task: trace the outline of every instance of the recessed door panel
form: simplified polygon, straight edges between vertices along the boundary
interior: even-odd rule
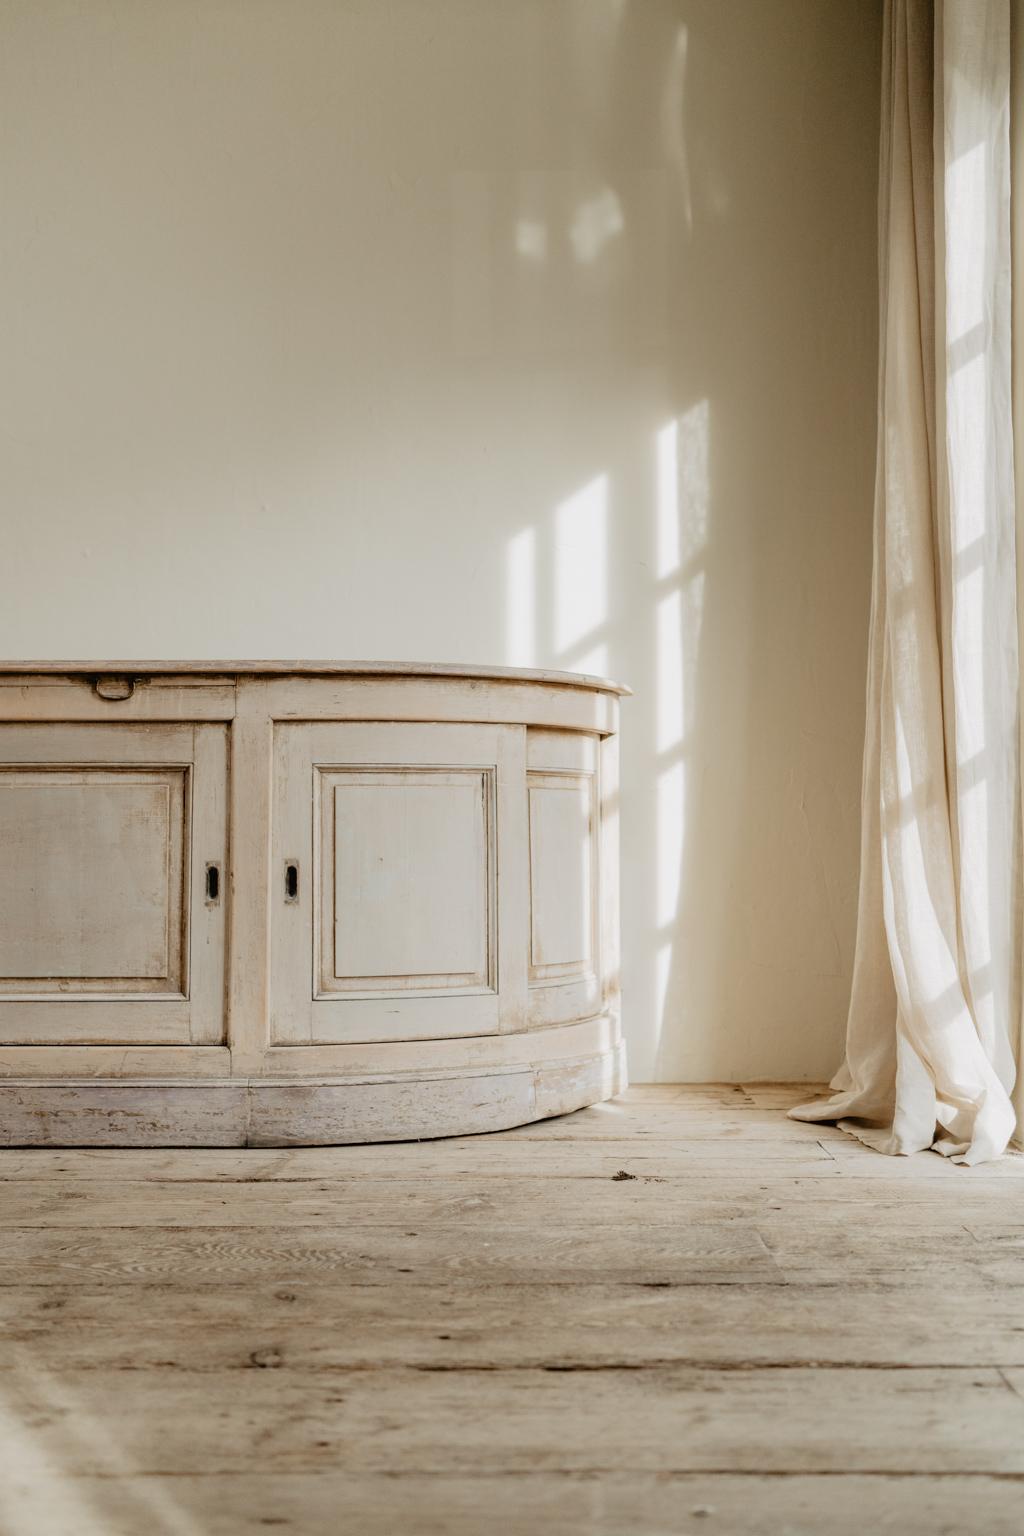
[[[521,727],[381,723],[321,724],[280,724],[275,731],[274,886],[271,914],[272,1039],[280,1043],[398,1040],[495,1033],[524,1011],[525,967],[508,947],[520,912],[525,919],[525,890],[515,887],[524,874],[514,858],[499,860],[499,843],[516,834],[520,851],[525,843],[524,733]],[[508,916],[508,934],[498,916]]]
[[[531,775],[529,783],[531,896],[531,981],[567,974],[583,974],[591,965],[593,953],[593,860],[594,828],[592,778],[567,775]]]
[[[0,767],[0,995],[18,990],[105,991],[151,990],[184,996],[183,882],[186,848],[186,769],[150,769],[143,772],[56,768],[28,771]]]
[[[488,829],[494,770],[397,768],[369,773],[355,769],[319,772],[322,850],[320,993],[326,994],[367,990],[396,993],[434,988],[479,990],[490,985],[492,876]]]
[[[223,1037],[224,931],[222,901],[206,899],[206,866],[224,864],[226,741],[223,725],[117,726],[0,726],[0,1041],[10,1044],[83,1043],[214,1043]]]

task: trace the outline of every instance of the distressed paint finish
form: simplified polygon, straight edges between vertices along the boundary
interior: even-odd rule
[[[0,1145],[280,1146],[417,1138],[503,1129],[607,1099],[625,1083],[617,998],[617,684],[568,674],[363,663],[102,663],[0,664],[0,861],[12,866],[0,894]]]
[[[118,718],[71,723],[24,720],[0,690],[0,1046],[216,1044],[224,1040],[224,901],[207,901],[207,866],[227,867],[226,777],[228,744],[225,726],[218,722],[122,724]]]
[[[76,1146],[83,1147],[274,1147],[419,1140],[507,1129],[600,1102],[620,1091],[626,1083],[622,1045],[606,1053],[565,1061],[446,1076],[407,1073],[367,1080],[354,1075],[341,1080],[219,1079],[157,1084],[126,1079],[75,1081],[0,1081],[0,1147]]]

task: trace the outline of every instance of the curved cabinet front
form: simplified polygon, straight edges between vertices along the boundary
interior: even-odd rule
[[[618,1002],[617,687],[567,674],[359,665],[103,663],[0,670],[0,1142],[7,1145],[286,1145],[415,1138],[504,1128],[608,1098],[624,1083]]]

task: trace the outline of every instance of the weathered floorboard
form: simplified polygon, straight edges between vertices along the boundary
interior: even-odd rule
[[[482,1530],[562,1536],[859,1535],[866,1530],[1016,1536],[1024,1525],[1024,1157],[968,1171],[933,1156],[883,1159],[832,1128],[787,1122],[784,1106],[812,1094],[806,1086],[661,1085],[545,1126],[458,1141],[287,1151],[43,1151],[0,1154],[0,1528],[5,1536],[237,1536],[269,1525],[317,1536],[478,1536]]]

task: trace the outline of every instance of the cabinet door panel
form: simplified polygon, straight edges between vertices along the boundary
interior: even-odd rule
[[[54,769],[29,772],[0,768],[0,994],[21,990],[75,991],[97,986],[106,993],[150,989],[184,996],[182,928],[182,881],[185,832],[185,769],[152,769],[144,773]]]
[[[271,908],[272,1037],[278,1043],[396,1040],[493,1033],[522,1018],[526,967],[511,945],[524,942],[525,910],[523,730],[518,727],[356,724],[281,724],[275,731],[274,866],[279,893]]]
[[[490,905],[492,863],[488,827],[493,791],[491,770],[398,769],[377,773],[319,771],[322,867],[326,876],[322,890],[321,994],[367,990],[395,992],[436,988],[481,990],[491,985]]]
[[[530,734],[528,782],[529,806],[529,903],[530,909],[529,1020],[536,1028],[568,1021],[596,1012],[601,1005],[598,905],[598,870],[600,810],[598,799],[598,763],[596,743],[590,738],[547,732]]]
[[[223,1036],[223,916],[219,903],[205,903],[205,863],[225,860],[225,735],[223,726],[55,726],[0,726],[0,1041],[7,1043],[208,1043]]]
[[[592,967],[594,918],[592,852],[594,837],[592,778],[572,775],[530,775],[529,786],[531,887],[531,980],[549,979],[562,974],[581,974]]]

